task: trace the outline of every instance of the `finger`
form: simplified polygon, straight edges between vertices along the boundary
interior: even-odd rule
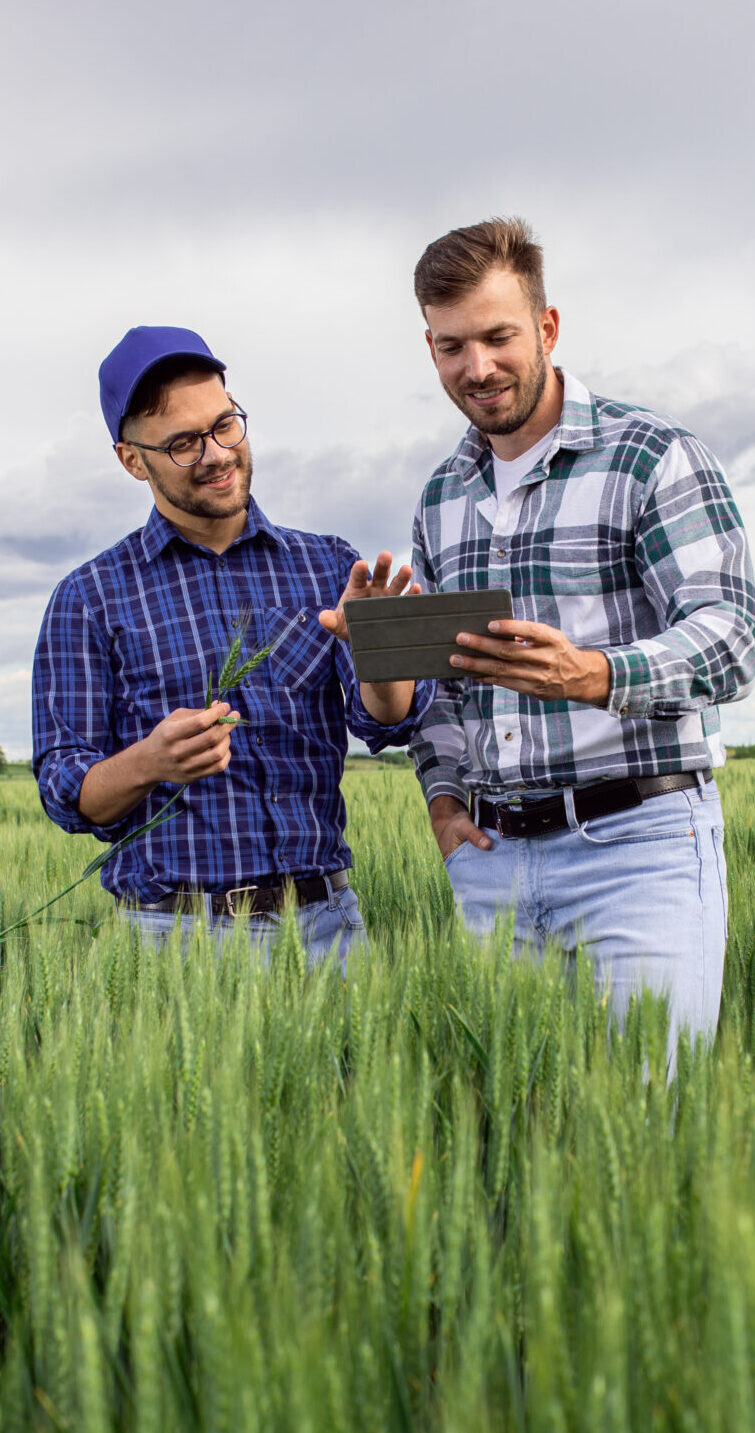
[[[319,613],[318,620],[320,624],[327,630],[332,632],[336,632],[339,622],[337,611],[330,609],[324,609]]]
[[[500,680],[509,685],[517,681],[527,682],[533,686],[543,681],[543,668],[534,662],[530,665],[525,665],[523,661],[513,662],[480,655],[476,657],[453,654],[449,659],[450,666],[465,671],[476,678],[487,676]]]
[[[390,584],[388,590],[391,595],[400,595],[410,580],[411,576],[411,567],[408,565],[402,565],[397,572]]]
[[[351,570],[346,591],[349,596],[357,596],[361,595],[368,584],[369,578],[369,567],[366,560],[360,559],[354,563]]]
[[[388,551],[383,550],[378,555],[374,565],[372,583],[373,586],[385,586],[388,581],[392,560],[392,554]]]
[[[520,660],[527,660],[527,648],[523,653],[522,644],[511,639],[488,637],[476,634],[461,632],[456,637],[457,645],[469,648],[470,652],[476,652],[489,655],[505,662]]]
[[[454,820],[454,835],[457,839],[457,844],[461,844],[465,841],[479,849],[486,850],[491,847],[492,841],[485,831],[476,826],[470,816],[462,816]]]
[[[214,726],[220,717],[229,714],[231,704],[215,700],[208,708],[194,709],[177,709],[166,718],[166,735],[169,730],[171,740],[188,740]]]
[[[538,644],[549,643],[561,634],[557,630],[547,624],[542,623],[509,619],[495,619],[488,624],[488,630],[508,639],[516,639]]]

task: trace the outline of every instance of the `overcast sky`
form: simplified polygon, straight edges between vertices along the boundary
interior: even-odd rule
[[[249,409],[257,499],[275,521],[344,534],[371,559],[382,545],[405,557],[414,505],[429,471],[457,442],[464,423],[437,386],[412,293],[412,268],[426,244],[449,228],[499,214],[524,214],[545,246],[547,293],[563,317],[556,360],[611,397],[637,399],[687,421],[723,457],[752,541],[755,530],[755,203],[751,69],[755,32],[752,4],[635,0],[631,7],[549,0],[527,7],[500,0],[387,0],[370,10],[349,0],[201,3],[36,3],[32,0],[4,16],[2,287],[2,477],[5,519],[0,539],[0,744],[12,757],[29,754],[29,669],[43,608],[58,577],[146,519],[145,493],[117,465],[98,406],[97,369],[102,357],[134,323],[178,324],[198,329],[228,366],[233,392]],[[755,699],[724,710],[728,741],[755,741]]]

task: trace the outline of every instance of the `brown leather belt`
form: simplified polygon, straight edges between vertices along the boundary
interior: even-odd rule
[[[146,903],[122,902],[138,910],[153,913],[198,914],[203,910],[205,897],[209,895],[213,914],[235,917],[239,913],[238,906],[243,905],[245,913],[256,914],[281,910],[287,893],[292,888],[298,905],[305,905],[329,898],[328,881],[332,890],[340,890],[349,885],[349,870],[341,869],[327,875],[299,878],[275,885],[249,884],[223,892],[183,891],[170,893],[156,902]]]
[[[578,823],[638,806],[646,799],[699,785],[698,776],[704,784],[713,778],[711,769],[659,776],[604,781],[574,788],[574,809]],[[524,796],[515,803],[493,803],[473,794],[470,802],[470,811],[475,824],[483,828],[495,829],[505,837],[522,837],[545,834],[568,826],[564,794],[548,797]]]

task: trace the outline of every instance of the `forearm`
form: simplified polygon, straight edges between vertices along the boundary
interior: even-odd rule
[[[91,825],[104,827],[111,825],[133,810],[157,785],[159,778],[151,771],[146,741],[139,741],[120,752],[93,765],[86,774],[81,786],[78,805],[79,812]]]
[[[90,768],[82,783],[79,799],[79,812],[94,825],[105,826],[128,814],[154,787],[163,782],[182,784],[224,772],[231,758],[230,742],[233,724],[221,724],[229,712],[229,704],[215,701],[206,709],[178,709],[160,722],[148,736]]]
[[[365,708],[372,718],[384,726],[396,725],[408,716],[414,695],[415,685],[414,681],[397,681],[376,683],[360,682],[360,697]]]

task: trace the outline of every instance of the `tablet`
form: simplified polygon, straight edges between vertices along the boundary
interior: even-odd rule
[[[470,674],[450,667],[449,659],[452,654],[470,651],[455,644],[456,634],[461,631],[488,636],[488,622],[512,617],[511,593],[505,589],[479,590],[350,600],[343,604],[357,677],[364,682],[428,678],[462,679]]]

